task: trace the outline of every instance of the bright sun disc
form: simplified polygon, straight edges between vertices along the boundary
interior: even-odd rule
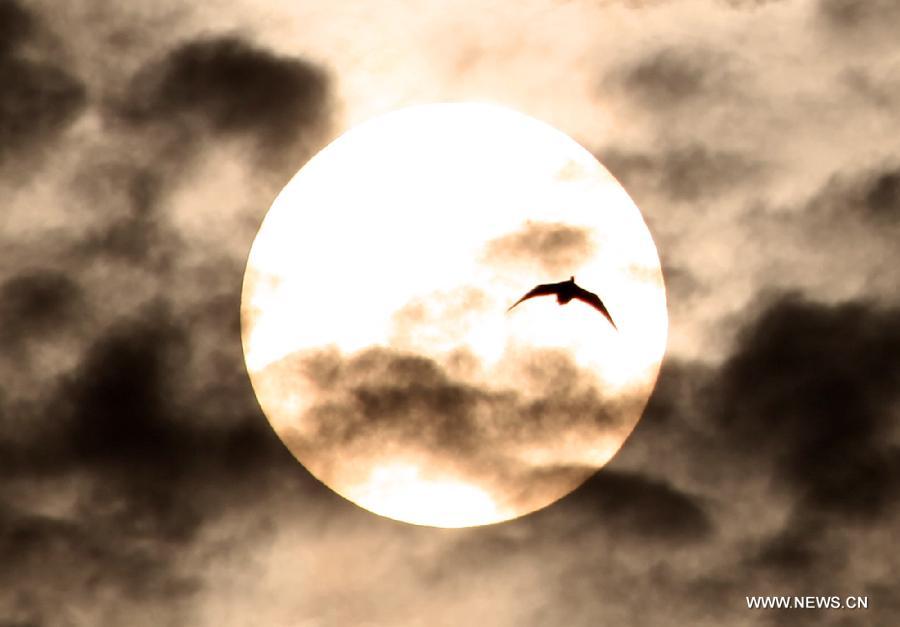
[[[534,511],[564,496],[610,460],[638,421],[654,384],[666,343],[667,319],[664,288],[657,251],[640,213],[623,188],[590,153],[554,128],[517,112],[486,104],[435,104],[402,109],[353,128],[312,158],[283,189],[264,220],[250,253],[241,297],[244,356],[259,401],[272,426],[301,463],[333,490],[374,513],[416,524],[455,527],[494,523]],[[532,298],[508,313],[507,308],[536,284],[563,281],[574,275],[581,286],[601,296],[619,330],[580,300],[560,307],[552,297]]]

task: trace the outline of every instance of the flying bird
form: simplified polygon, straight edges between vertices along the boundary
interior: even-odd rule
[[[606,307],[597,295],[582,288],[575,283],[575,279],[572,275],[569,280],[562,282],[538,285],[528,292],[508,309],[509,312],[520,303],[531,298],[548,295],[556,295],[558,305],[564,305],[574,299],[580,300],[595,308],[609,320],[613,327],[617,330],[617,327]]]

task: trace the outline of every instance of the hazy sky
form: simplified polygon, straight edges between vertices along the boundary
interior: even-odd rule
[[[895,0],[444,2],[161,2],[149,7],[97,1],[0,1],[0,347],[0,625],[569,625],[813,625],[891,624],[900,610],[898,540],[900,520],[900,281],[900,121],[900,5]],[[642,210],[659,248],[669,292],[670,348],[647,413],[613,462],[575,493],[537,514],[498,526],[450,531],[410,526],[374,516],[337,497],[303,470],[267,425],[244,372],[239,323],[240,282],[252,238],[277,192],[310,155],[353,123],[404,104],[471,98],[503,104],[545,120],[586,146],[619,178]],[[869,612],[748,611],[744,596],[754,594],[869,595]]]

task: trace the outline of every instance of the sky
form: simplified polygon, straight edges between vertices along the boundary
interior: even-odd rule
[[[900,263],[900,78],[900,5],[891,0],[709,0],[461,2],[161,2],[146,6],[88,0],[0,0],[0,194],[3,198],[0,267],[0,625],[509,625],[890,625],[900,610],[898,540],[900,481],[900,287],[894,270]],[[500,525],[451,531],[413,526],[372,515],[334,494],[302,469],[269,426],[251,390],[241,351],[239,305],[244,266],[254,235],[278,191],[308,158],[351,125],[400,106],[443,100],[478,100],[508,106],[552,124],[587,148],[618,178],[641,209],[658,247],[668,291],[669,343],[657,385],[642,420],[611,463],[573,493],[543,511]],[[868,611],[747,610],[745,595],[868,595]]]

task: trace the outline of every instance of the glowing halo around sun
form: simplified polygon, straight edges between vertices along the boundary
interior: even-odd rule
[[[374,513],[414,524],[457,527],[496,523],[539,509],[566,495],[611,459],[638,421],[654,385],[666,344],[667,322],[665,292],[657,251],[641,214],[623,188],[591,154],[563,133],[526,115],[486,103],[428,104],[392,112],[349,130],[310,160],[281,191],[264,220],[251,249],[244,280],[241,310],[245,360],[257,397],[274,430],[307,470],[339,494]],[[569,276],[604,300],[619,330],[581,301],[559,306],[552,297],[530,299],[508,313],[507,308],[536,284],[566,280]]]

